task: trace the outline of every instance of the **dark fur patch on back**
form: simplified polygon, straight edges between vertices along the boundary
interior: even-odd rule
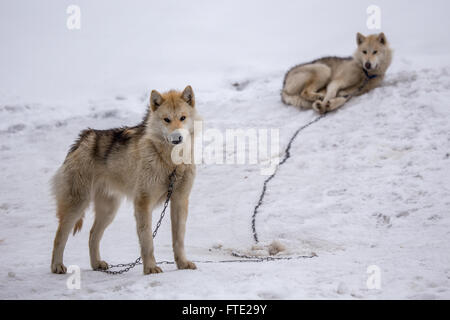
[[[68,155],[69,155],[78,149],[80,145],[90,134],[94,133],[94,130],[90,128],[87,129],[82,131],[81,131],[78,138],[77,139],[72,145],[69,150]]]
[[[102,160],[106,161],[111,154],[123,147],[127,146],[129,142],[132,138],[143,136],[145,129],[145,125],[142,123],[134,127],[125,127],[102,130],[89,129],[81,131],[79,137],[71,147],[67,156],[68,156],[77,150],[81,145],[89,136],[94,135],[94,140],[90,147],[91,155],[93,159]]]
[[[98,154],[97,157],[102,158],[106,161],[110,154],[118,149],[122,146],[128,145],[127,144],[131,138],[131,134],[127,133],[127,127],[123,127],[121,128],[111,129],[102,131],[97,134],[100,136],[105,136],[109,143],[107,144],[103,155]]]
[[[117,128],[106,130],[95,130],[96,136],[96,140],[101,147],[96,150],[95,159],[101,159],[105,161],[115,152],[120,150],[122,148],[127,146],[132,138],[140,136],[144,133],[145,127],[141,124],[134,127],[125,127]]]
[[[85,140],[91,135],[95,135],[93,145],[90,146],[91,150],[91,156],[95,159],[106,161],[111,154],[123,147],[127,146],[131,139],[137,137],[141,137],[145,132],[146,125],[151,112],[148,106],[146,113],[141,123],[133,127],[123,127],[104,130],[98,130],[89,128],[82,131],[77,139],[72,145],[69,150],[66,158],[78,149]]]

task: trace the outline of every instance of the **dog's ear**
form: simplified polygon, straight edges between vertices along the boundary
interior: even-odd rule
[[[152,110],[152,111],[156,111],[158,108],[163,102],[163,98],[159,92],[155,90],[154,89],[151,93],[150,100],[150,106]]]
[[[358,46],[362,44],[365,41],[366,37],[360,33],[358,32],[356,36],[357,44]]]
[[[181,95],[181,98],[192,107],[196,106],[195,105],[195,98],[193,90],[191,86],[189,84],[183,91]]]
[[[381,44],[385,45],[387,42],[387,40],[385,35],[383,32],[378,35],[378,40]]]

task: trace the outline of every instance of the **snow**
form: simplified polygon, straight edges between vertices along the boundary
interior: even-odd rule
[[[382,26],[396,53],[383,86],[366,95],[355,99],[302,132],[292,146],[292,155],[269,185],[267,195],[256,221],[261,245],[253,248],[251,216],[266,176],[260,175],[260,165],[200,165],[191,198],[186,238],[187,256],[194,260],[229,260],[232,252],[267,255],[269,250],[285,249],[276,256],[318,255],[314,258],[262,263],[197,264],[199,270],[177,271],[174,265],[161,265],[165,273],[143,277],[141,265],[121,276],[111,276],[90,270],[87,241],[93,212],[89,211],[82,233],[69,239],[65,254],[65,264],[81,267],[81,290],[69,290],[65,284],[70,275],[50,274],[50,258],[57,222],[49,182],[79,131],[87,127],[102,128],[136,124],[142,118],[150,89],[167,90],[192,84],[205,128],[225,129],[248,128],[280,129],[281,150],[296,129],[318,115],[282,105],[279,94],[284,73],[291,65],[324,55],[349,55],[354,49],[356,31],[367,33],[365,11],[370,1],[296,3],[292,1],[162,2],[134,2],[78,1],[82,14],[81,31],[66,30],[66,1],[0,2],[0,160],[0,266],[0,299],[446,299],[450,298],[450,104],[450,43],[445,41],[450,24],[446,16],[450,6],[447,1],[434,1],[431,6],[421,1],[378,1],[382,14]],[[109,263],[131,262],[140,254],[131,203],[124,202],[113,224],[107,230],[101,244],[102,257]],[[156,260],[172,260],[169,220],[164,221],[155,241]],[[381,289],[369,289],[367,267],[375,265],[381,270]],[[236,91],[233,83],[243,83]],[[161,208],[154,212],[154,222]]]

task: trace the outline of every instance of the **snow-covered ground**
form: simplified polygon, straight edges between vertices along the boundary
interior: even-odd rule
[[[81,266],[81,290],[68,290],[65,283],[69,275],[50,274],[50,257],[57,221],[48,183],[79,131],[86,127],[103,128],[135,124],[142,119],[150,89],[164,90],[193,85],[198,107],[207,127],[224,131],[231,128],[279,128],[282,150],[297,128],[318,116],[311,111],[301,111],[281,104],[279,94],[284,73],[293,64],[327,54],[348,55],[355,49],[355,32],[371,33],[365,26],[368,1],[320,1],[311,3],[288,1],[165,2],[123,1],[1,1],[0,5],[0,206],[0,298],[7,299],[319,299],[450,298],[450,64],[447,15],[450,7],[447,1],[377,1],[382,11],[382,27],[395,50],[395,59],[383,86],[343,107],[302,132],[292,146],[292,156],[272,180],[256,222],[263,250],[252,250],[251,216],[265,178],[257,165],[200,165],[191,198],[186,240],[188,256],[194,260],[231,260],[230,252],[264,254],[265,246],[276,240],[286,246],[281,256],[317,254],[316,258],[262,263],[198,264],[198,271],[177,271],[173,265],[163,265],[163,274],[143,276],[141,265],[119,277],[90,271],[87,241],[92,215],[89,211],[83,231],[68,241],[64,264]],[[102,257],[110,263],[131,262],[139,255],[132,205],[125,200],[114,223],[108,228],[102,242]],[[157,260],[172,260],[169,220],[165,220],[155,242]],[[82,16],[81,30],[66,30],[66,6],[74,3],[80,5]],[[367,267],[377,265],[381,273],[381,289],[375,290],[367,288]],[[236,91],[235,82],[246,84]]]

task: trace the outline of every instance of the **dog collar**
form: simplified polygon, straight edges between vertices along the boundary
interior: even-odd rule
[[[371,80],[376,78],[377,77],[379,76],[375,74],[373,75],[369,75],[369,74],[365,68],[363,68],[363,71],[368,79]]]

